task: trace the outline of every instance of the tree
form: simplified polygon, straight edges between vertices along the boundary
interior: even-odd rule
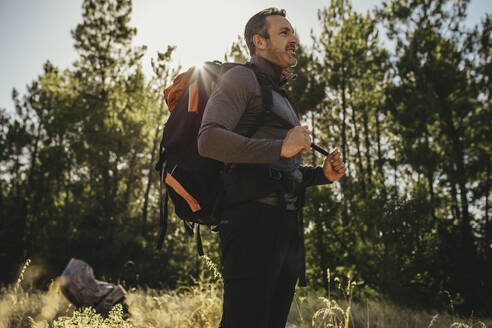
[[[247,62],[249,58],[249,50],[246,44],[246,43],[242,37],[238,35],[237,40],[232,44],[230,49],[224,55],[224,61],[226,62],[230,62],[239,63],[243,64]]]
[[[409,173],[424,177],[429,195],[428,202],[432,205],[433,219],[438,227],[435,231],[440,233],[439,238],[442,242],[437,259],[440,264],[432,269],[434,277],[446,277],[447,283],[440,287],[453,291],[463,299],[462,310],[483,309],[478,300],[486,296],[481,291],[486,283],[483,279],[473,279],[470,273],[480,262],[477,257],[476,237],[485,221],[470,210],[474,202],[470,195],[472,187],[477,182],[473,177],[475,159],[485,155],[483,151],[477,149],[477,129],[487,134],[491,125],[483,125],[480,118],[482,111],[476,101],[479,96],[474,80],[470,78],[474,73],[471,48],[466,46],[466,38],[462,24],[466,16],[467,1],[436,1],[413,0],[404,2],[398,1],[384,2],[380,14],[385,20],[391,38],[395,38],[397,55],[393,78],[395,83],[388,88],[389,107],[395,119],[394,133],[401,136],[402,143],[398,150],[402,167],[408,165],[410,169]],[[456,274],[450,275],[450,270]]]
[[[470,162],[472,175],[472,179],[477,182],[476,186],[471,188],[473,193],[472,199],[478,206],[483,214],[483,220],[479,234],[480,238],[479,251],[482,256],[484,256],[486,262],[490,262],[492,258],[492,250],[489,246],[492,241],[492,224],[490,218],[491,175],[492,163],[491,164],[492,152],[491,146],[492,134],[492,130],[490,127],[492,123],[492,61],[491,57],[492,41],[492,15],[486,14],[480,26],[479,24],[474,28],[473,32],[468,35],[465,45],[473,56],[469,63],[472,64],[470,68],[478,94],[478,101],[477,115],[475,116],[473,124],[475,128],[472,132],[472,141],[475,146],[471,150],[472,154]]]
[[[144,79],[139,62],[146,47],[131,48],[131,41],[137,30],[129,26],[131,7],[131,1],[127,0],[108,1],[88,0],[83,3],[83,20],[72,33],[76,48],[80,55],[80,60],[75,63],[76,76],[79,80],[79,92],[85,103],[86,116],[83,129],[83,149],[81,155],[88,168],[88,178],[90,182],[90,196],[93,200],[91,215],[101,212],[104,218],[103,222],[119,217],[123,214],[117,200],[124,192],[129,197],[132,188],[136,188],[140,183],[135,177],[127,181],[122,180],[120,174],[122,166],[132,170],[137,155],[144,146],[139,138],[143,124],[143,114],[137,111],[140,107],[139,99],[144,88]]]
[[[377,213],[383,211],[383,206],[386,199],[384,167],[387,159],[383,152],[390,146],[383,143],[383,137],[387,136],[385,125],[386,114],[383,109],[383,94],[388,54],[379,44],[376,20],[368,14],[364,15],[353,12],[349,1],[332,1],[329,7],[317,12],[323,32],[315,39],[315,49],[321,61],[319,81],[325,84],[327,99],[322,102],[319,120],[321,135],[328,140],[328,144],[341,146],[342,156],[349,166],[348,175],[340,181],[342,197],[338,199],[341,205],[340,216],[327,216],[323,219],[328,222],[324,225],[331,228],[326,235],[335,235],[337,241],[330,251],[334,258],[339,258],[340,262],[331,266],[343,266],[350,271],[354,264],[357,275],[375,287],[380,283],[377,278],[377,253],[381,225]],[[334,256],[341,248],[347,253],[345,259]]]

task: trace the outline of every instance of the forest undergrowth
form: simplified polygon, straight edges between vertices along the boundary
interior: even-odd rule
[[[15,284],[0,289],[0,328],[49,328],[80,328],[89,327],[112,328],[121,327],[125,328],[148,327],[171,328],[185,328],[194,327],[207,328],[218,327],[220,321],[223,285],[217,270],[210,260],[206,259],[212,275],[208,277],[204,275],[191,286],[182,286],[174,290],[162,290],[138,288],[131,288],[128,292],[126,301],[128,306],[129,314],[125,313],[121,305],[116,305],[107,317],[103,317],[90,308],[77,309],[67,301],[61,292],[57,280],[53,280],[46,291],[32,288],[32,282],[24,280],[24,275],[29,265],[29,259],[24,265]],[[380,299],[361,301],[353,301],[353,293],[358,284],[350,279],[333,278],[335,290],[327,295],[322,291],[317,291],[306,288],[297,288],[288,319],[287,328],[373,328],[377,327],[440,328],[481,328],[492,327],[492,318],[478,320],[472,316],[464,318],[451,313],[433,313],[429,311],[404,308]]]

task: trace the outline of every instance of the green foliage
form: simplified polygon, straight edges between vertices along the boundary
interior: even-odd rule
[[[229,51],[224,54],[224,61],[226,62],[230,62],[239,63],[243,64],[247,62],[249,58],[249,50],[246,44],[246,43],[242,37],[238,35],[237,41],[233,42]]]
[[[41,76],[31,84],[22,100],[14,89],[13,96],[18,114],[14,120],[1,112],[1,215],[1,246],[0,257],[3,268],[1,278],[3,282],[12,279],[18,263],[28,256],[35,262],[44,266],[48,277],[58,275],[71,257],[83,258],[94,266],[99,276],[129,284],[140,283],[161,286],[173,286],[190,272],[198,274],[195,264],[182,266],[181,261],[195,263],[195,250],[175,218],[171,218],[170,229],[176,232],[176,238],[166,246],[165,252],[159,252],[155,247],[158,229],[158,180],[153,168],[155,162],[167,108],[162,96],[164,90],[179,68],[171,69],[170,64],[175,47],[170,47],[152,60],[155,75],[150,81],[146,81],[140,62],[146,47],[132,47],[132,39],[137,30],[129,25],[131,9],[131,1],[84,1],[82,21],[72,33],[80,58],[72,69],[61,72],[48,61]]]
[[[452,300],[452,312],[490,314],[489,300],[492,288],[492,223],[490,216],[492,137],[492,55],[492,17],[488,13],[474,29],[466,29],[463,23],[469,1],[385,0],[374,12],[363,14],[353,11],[349,0],[333,0],[317,13],[322,33],[313,36],[313,46],[298,45],[297,66],[289,70],[298,78],[285,86],[303,121],[311,126],[313,141],[325,148],[339,147],[348,168],[347,175],[334,185],[309,188],[304,213],[308,281],[320,297],[340,296],[329,273],[350,277],[359,284],[352,297],[359,305],[384,297],[406,306],[447,309]],[[156,250],[160,188],[153,166],[157,159],[162,127],[169,112],[162,93],[181,69],[173,65],[174,45],[156,53],[151,62],[154,75],[144,76],[141,61],[147,47],[132,45],[137,31],[130,23],[131,0],[84,0],[82,7],[82,22],[71,32],[79,58],[73,66],[63,72],[47,60],[40,75],[28,86],[25,96],[13,89],[12,97],[17,113],[12,117],[0,110],[0,254],[0,281],[11,282],[26,257],[43,269],[39,285],[58,275],[71,257],[79,257],[94,265],[96,276],[129,286],[142,285],[151,288],[200,285],[200,277],[213,277],[198,256],[193,239],[188,237],[180,220],[171,214],[163,251]],[[201,308],[192,301],[196,322],[216,323],[218,309],[209,303],[221,297],[215,290]],[[249,55],[240,37],[225,54],[225,61],[245,62]],[[217,234],[204,230],[204,245],[211,262],[219,263]],[[307,152],[304,162],[319,166],[323,159]],[[305,326],[316,310],[307,313],[295,323]],[[392,43],[381,43],[380,32],[386,32]],[[93,313],[78,312],[78,318],[94,317]],[[386,315],[384,306],[378,305],[376,312]],[[336,311],[333,302],[326,303],[326,309]],[[298,308],[308,306],[298,298]]]
[[[306,114],[321,143],[340,146],[349,170],[337,188],[314,189],[308,194],[305,214],[308,252],[308,278],[328,290],[327,268],[351,273],[365,285],[373,288],[395,300],[413,306],[446,306],[445,291],[450,290],[457,299],[456,308],[465,311],[477,310],[486,311],[485,299],[492,283],[487,277],[492,267],[484,264],[490,253],[488,238],[490,182],[490,155],[485,144],[490,145],[490,116],[482,116],[490,110],[489,93],[483,86],[490,58],[480,55],[490,43],[487,15],[482,27],[464,35],[462,22],[466,14],[466,2],[398,1],[384,2],[376,15],[386,27],[390,38],[396,41],[396,52],[393,56],[380,45],[375,17],[353,12],[349,1],[331,1],[329,7],[319,11],[322,33],[314,38],[316,55],[308,65],[321,67],[316,79],[327,85],[325,100]],[[472,190],[479,190],[480,196],[471,198]],[[293,97],[298,99],[308,94],[301,91]],[[478,294],[483,301],[474,302]],[[473,62],[474,55],[481,59]]]
[[[441,236],[431,236],[441,241],[454,240],[453,244],[436,244],[435,249],[445,248],[436,254],[453,254],[452,259],[447,256],[434,259],[439,265],[430,267],[430,276],[437,280],[431,284],[436,290],[453,289],[465,299],[463,307],[470,311],[472,307],[465,301],[476,296],[487,281],[479,273],[474,282],[468,273],[477,269],[477,264],[489,257],[490,250],[480,250],[474,245],[486,235],[478,236],[487,220],[488,213],[470,210],[484,199],[488,202],[489,190],[482,194],[482,200],[470,198],[470,188],[477,183],[490,185],[490,177],[483,176],[477,181],[475,174],[477,166],[486,171],[490,156],[480,145],[483,136],[490,133],[490,126],[480,119],[489,106],[476,101],[480,96],[477,81],[469,77],[476,75],[480,67],[471,61],[472,54],[463,35],[462,21],[466,15],[467,1],[447,2],[410,1],[405,4],[388,3],[382,15],[389,24],[390,36],[397,40],[397,53],[399,57],[395,60],[394,83],[387,88],[388,108],[394,118],[394,133],[400,136],[401,140],[396,156],[410,167],[411,172],[417,175],[421,190],[426,190],[431,207],[430,211],[435,233]],[[452,279],[447,278],[447,271],[458,264]],[[491,270],[490,265],[483,267],[487,273]],[[407,27],[403,30],[397,28],[403,24]],[[480,137],[475,132],[481,130]]]
[[[55,321],[53,323],[52,328],[79,327],[88,327],[86,328],[94,327],[109,328],[116,327],[131,328],[135,326],[124,319],[123,314],[122,306],[118,303],[110,312],[105,319],[101,315],[97,314],[93,308],[85,308],[79,311],[74,311],[70,317],[60,317]]]

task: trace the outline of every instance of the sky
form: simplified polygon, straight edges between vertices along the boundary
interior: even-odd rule
[[[131,25],[137,28],[137,34],[134,40],[134,45],[147,45],[148,49],[144,58],[144,71],[148,77],[152,74],[150,58],[156,56],[156,51],[165,51],[168,45],[177,45],[174,61],[186,68],[207,60],[223,60],[224,54],[243,32],[245,24],[250,17],[262,9],[275,6],[286,9],[287,17],[294,27],[302,44],[310,43],[310,29],[318,30],[317,10],[329,5],[329,0],[142,0],[134,0]],[[77,57],[70,32],[82,21],[82,0],[0,0],[0,96],[0,108],[6,108],[8,112],[13,113],[14,107],[11,97],[12,89],[16,88],[22,95],[26,93],[26,87],[42,73],[42,64],[49,60],[60,69],[70,68]],[[468,10],[467,26],[477,25],[486,13],[492,13],[492,0],[472,0]],[[364,13],[382,2],[381,0],[352,0],[353,10]]]

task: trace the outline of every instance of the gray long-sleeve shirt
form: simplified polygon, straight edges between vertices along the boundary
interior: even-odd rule
[[[283,170],[294,169],[296,165],[301,163],[301,154],[288,159],[280,157],[282,142],[288,130],[282,128],[260,125],[251,138],[244,137],[251,126],[257,124],[256,120],[259,113],[263,111],[261,88],[253,71],[243,66],[236,66],[225,73],[214,90],[207,104],[203,117],[198,140],[199,151],[202,156],[209,157],[228,163],[244,163],[271,164],[275,166],[283,166]],[[292,107],[286,98],[273,90],[273,104],[272,111],[281,116],[293,125],[299,125],[299,121]]]
[[[289,129],[268,125],[260,125],[251,138],[245,137],[250,127],[257,124],[256,120],[258,115],[263,109],[261,88],[255,74],[251,69],[239,65],[226,72],[222,77],[209,98],[203,117],[198,139],[198,149],[201,156],[208,157],[226,163],[237,163],[264,164],[282,171],[289,172],[300,176],[306,185],[315,185],[329,183],[322,172],[321,168],[313,168],[301,167],[301,153],[288,159],[280,156],[282,142]],[[273,104],[272,111],[294,125],[299,125],[299,120],[293,108],[287,99],[277,92],[273,91]],[[275,84],[279,84],[281,73],[281,68],[259,56],[253,56],[251,62]]]

